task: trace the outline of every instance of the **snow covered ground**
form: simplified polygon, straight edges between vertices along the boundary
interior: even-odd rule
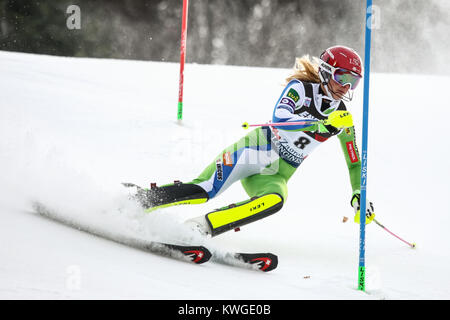
[[[269,120],[289,70],[187,64],[185,74],[185,107],[183,124],[177,124],[178,64],[134,61],[68,58],[5,52],[0,54],[0,299],[450,299],[450,213],[448,202],[450,171],[447,158],[450,154],[445,119],[450,116],[449,106],[444,97],[450,85],[450,78],[423,75],[373,74],[371,78],[368,179],[368,196],[375,204],[377,220],[406,239],[417,243],[417,249],[412,250],[373,223],[368,225],[366,239],[367,294],[357,290],[359,227],[354,223],[349,202],[351,191],[344,159],[337,139],[333,138],[315,151],[303,164],[289,182],[289,199],[281,212],[242,228],[241,232],[230,232],[204,242],[215,251],[269,251],[279,255],[279,267],[273,272],[263,273],[212,263],[194,265],[146,253],[69,228],[38,216],[31,209],[30,201],[41,201],[70,219],[105,231],[146,239],[169,240],[198,239],[180,224],[183,220],[247,198],[241,186],[237,183],[219,197],[203,205],[168,208],[148,215],[141,213],[120,183],[128,181],[147,186],[150,182],[168,183],[175,179],[188,181],[197,176],[216,154],[246,133],[240,126],[244,121],[259,123]],[[350,106],[360,134],[362,84]],[[347,223],[342,223],[343,216],[351,217]]]

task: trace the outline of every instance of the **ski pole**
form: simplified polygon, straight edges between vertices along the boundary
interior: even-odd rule
[[[248,129],[250,127],[269,126],[286,126],[299,125],[312,124],[319,123],[322,121],[318,120],[309,119],[305,119],[301,121],[291,122],[279,122],[275,123],[255,124],[249,124],[248,122],[244,122],[242,125],[242,126],[244,129]]]
[[[411,243],[407,241],[406,241],[395,234],[389,230],[383,225],[380,223],[375,219],[372,220],[379,226],[392,235],[400,240],[405,243],[412,248],[415,248],[416,246],[416,244],[415,243]]]

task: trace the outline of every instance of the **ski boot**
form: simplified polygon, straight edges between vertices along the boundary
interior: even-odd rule
[[[149,212],[157,209],[176,205],[189,204],[200,204],[208,201],[209,197],[205,190],[199,186],[194,184],[186,184],[176,180],[174,183],[158,187],[155,182],[150,184],[150,189],[140,187],[132,183],[123,183],[124,187],[136,188],[135,194],[133,196],[142,206],[146,212]]]

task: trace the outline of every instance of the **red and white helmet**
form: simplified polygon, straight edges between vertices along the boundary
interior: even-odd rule
[[[345,96],[341,99],[348,101],[352,100],[354,90],[362,78],[362,64],[361,59],[357,52],[350,48],[343,46],[334,46],[327,49],[320,55],[319,72],[319,76],[322,84],[325,88],[327,95],[332,98],[328,84],[331,78],[332,79],[342,86],[350,85],[350,89],[348,92],[348,96]]]

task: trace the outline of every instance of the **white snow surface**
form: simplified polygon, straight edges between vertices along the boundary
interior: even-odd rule
[[[184,116],[182,123],[176,121],[179,65],[174,63],[58,57],[7,52],[0,53],[0,299],[261,299],[450,299],[450,215],[448,203],[450,173],[446,123],[450,110],[444,94],[450,85],[450,77],[406,74],[371,74],[368,164],[368,198],[374,202],[377,219],[389,229],[418,246],[413,250],[373,223],[368,225],[366,231],[367,292],[358,291],[359,225],[353,222],[353,212],[349,204],[351,189],[343,155],[336,137],[316,149],[288,182],[289,196],[281,212],[241,228],[241,232],[229,232],[212,239],[202,239],[182,225],[183,221],[231,203],[248,199],[242,187],[238,182],[220,196],[203,205],[172,207],[145,215],[131,199],[121,182],[132,182],[145,186],[152,182],[164,184],[177,179],[187,182],[196,177],[220,151],[247,133],[241,126],[242,122],[261,123],[268,121],[290,70],[187,64],[185,69]],[[265,273],[213,263],[196,265],[151,254],[84,233],[39,216],[31,208],[31,201],[40,201],[70,220],[111,233],[145,239],[202,243],[218,254],[228,251],[273,252],[280,258],[277,270]],[[355,119],[359,146],[361,150],[362,84],[349,107]],[[344,216],[350,217],[347,223],[341,222]]]

